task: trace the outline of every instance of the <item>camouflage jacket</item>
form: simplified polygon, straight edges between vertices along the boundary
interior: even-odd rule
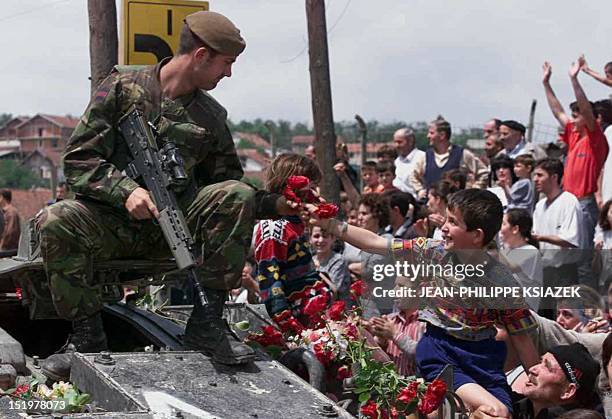
[[[162,96],[158,73],[165,61],[153,66],[117,66],[106,79],[102,82],[72,135],[63,156],[64,173],[72,191],[78,195],[104,202],[115,207],[123,208],[127,197],[140,185],[122,172],[131,159],[129,149],[118,129],[118,122],[132,105],[136,105],[148,119],[156,124],[160,139],[167,136],[175,142],[183,158],[192,189],[227,180],[238,180],[244,175],[226,121],[227,114],[224,108],[207,93],[201,90],[172,100]]]

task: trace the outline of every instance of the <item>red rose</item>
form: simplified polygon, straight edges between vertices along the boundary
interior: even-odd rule
[[[302,189],[308,186],[310,182],[309,178],[305,176],[290,176],[287,181],[287,186],[293,190],[297,190]]]
[[[328,317],[332,320],[340,320],[342,317],[345,309],[346,303],[343,301],[335,301],[327,311],[327,313]]]
[[[29,391],[29,384],[20,384],[22,385],[18,385],[15,390],[12,394],[15,397],[20,397]]]
[[[427,415],[430,413],[434,412],[437,408],[439,404],[434,400],[425,396],[418,404],[418,409],[422,414]]]
[[[360,297],[365,292],[366,288],[366,286],[363,280],[358,280],[351,284],[350,289],[351,294],[356,298],[356,297]]]
[[[432,383],[430,383],[425,392],[423,399],[419,402],[418,407],[419,411],[424,414],[428,414],[436,410],[442,402],[446,393],[447,386],[445,382],[439,379],[435,379]]]
[[[399,413],[395,407],[392,407],[390,411],[389,419],[398,419],[399,417]]]
[[[379,415],[378,414],[378,406],[373,400],[369,400],[367,404],[361,407],[360,412],[366,417],[372,419],[378,419]]]
[[[323,343],[316,343],[313,348],[315,355],[320,362],[324,365],[328,365],[329,364],[334,360],[334,356],[332,352],[326,350]]]
[[[417,397],[417,391],[419,384],[417,381],[412,381],[408,386],[401,390],[397,398],[397,400],[401,402],[407,404],[414,400],[413,399]]]
[[[334,217],[338,214],[339,208],[335,204],[329,203],[321,203],[323,204],[319,204],[314,212],[318,217],[322,219],[326,219]]]
[[[337,378],[338,380],[342,380],[346,378],[348,378],[352,376],[352,373],[349,367],[345,365],[338,368],[337,374]]]
[[[289,186],[286,186],[283,191],[283,195],[287,200],[292,201],[297,203],[301,203],[301,200]]]
[[[327,304],[327,298],[328,300],[327,294],[322,294],[313,297],[306,303],[303,310],[304,314],[310,317],[320,313],[326,308]]]
[[[292,317],[287,322],[289,326],[295,333],[300,334],[304,329],[304,328],[296,319]]]
[[[357,327],[353,324],[348,322],[345,326],[345,335],[349,338],[353,340],[357,339],[359,335]]]
[[[262,329],[263,334],[251,335],[248,340],[254,341],[259,343],[263,346],[271,346],[271,345],[284,347],[285,343],[284,339],[280,331],[272,326],[263,326]]]
[[[446,383],[443,380],[439,379],[435,379],[430,383],[428,387],[427,386],[426,394],[429,393],[441,400],[446,395],[447,387]]]
[[[384,410],[386,409],[381,410],[381,414],[380,418],[383,419],[397,419],[399,418],[399,414],[396,408],[394,407],[393,407],[389,410]]]

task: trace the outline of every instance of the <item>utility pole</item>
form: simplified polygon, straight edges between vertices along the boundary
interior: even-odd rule
[[[361,168],[363,168],[367,159],[366,152],[367,154],[367,126],[363,119],[360,115],[356,114],[355,116],[360,134],[361,156]],[[364,186],[363,184],[363,180],[360,176],[360,186],[362,191]]]
[[[536,99],[533,99],[531,106],[529,120],[527,134],[526,141],[528,142],[532,142],[533,140],[533,136],[534,124],[537,101]]]
[[[94,94],[98,86],[109,74],[113,66],[117,64],[118,60],[118,49],[117,18],[115,0],[88,0],[89,30],[90,28],[90,46],[91,94]]]
[[[275,123],[269,120],[264,123],[269,132],[271,148],[271,156],[273,160],[276,156],[276,141],[274,128],[275,128],[274,124]]]
[[[325,10],[324,0],[306,0],[306,10],[309,46],[309,69],[310,73],[313,117],[315,136],[315,149],[318,163],[323,175],[322,181],[320,185],[322,195],[327,201],[339,203],[340,184],[333,167],[336,161],[336,137],[334,129],[332,107],[331,91]]]

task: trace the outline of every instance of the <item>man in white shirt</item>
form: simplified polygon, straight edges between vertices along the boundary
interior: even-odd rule
[[[573,285],[577,283],[577,271],[580,254],[578,248],[581,243],[581,212],[578,200],[574,195],[561,189],[561,179],[563,175],[563,165],[559,159],[546,158],[537,162],[533,176],[536,190],[546,196],[537,203],[533,216],[534,239],[540,242],[539,247],[543,254],[542,260],[544,265],[543,280],[544,287]],[[549,298],[544,298],[539,306],[550,310],[554,309],[553,301]],[[544,311],[543,313],[547,318],[554,313]]]
[[[401,128],[394,133],[393,142],[398,155],[394,162],[395,168],[395,177],[393,181],[393,186],[401,191],[411,193],[414,197],[415,191],[410,182],[409,177],[414,170],[414,163],[417,158],[426,154],[415,147],[416,138],[414,132],[409,128]]]

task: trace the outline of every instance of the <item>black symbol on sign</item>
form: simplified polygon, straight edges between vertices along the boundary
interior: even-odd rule
[[[134,48],[135,52],[140,52],[151,53],[155,55],[158,62],[165,58],[173,55],[173,52],[171,48],[164,40],[157,36],[148,34],[134,34]]]

